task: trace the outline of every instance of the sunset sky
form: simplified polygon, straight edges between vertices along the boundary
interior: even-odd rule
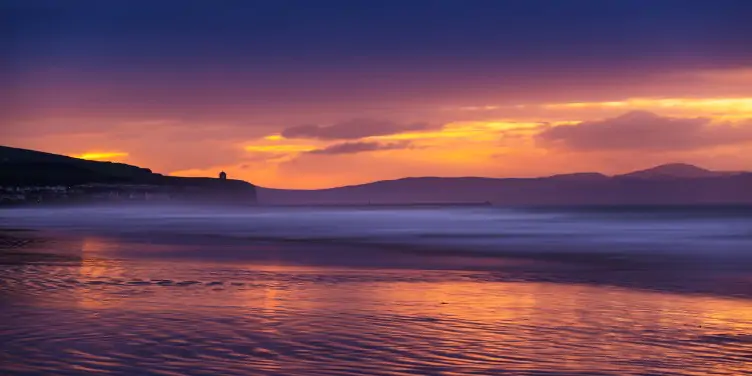
[[[684,162],[721,170],[752,170],[752,0],[563,0],[239,1],[68,1],[0,0],[0,144],[93,159],[119,161],[146,167],[160,173],[185,176],[216,176],[219,171],[264,187],[320,188],[411,176],[460,176],[527,177],[582,171],[619,173],[668,162]]]

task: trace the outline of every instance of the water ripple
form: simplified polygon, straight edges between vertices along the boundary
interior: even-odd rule
[[[656,374],[695,375],[737,375],[749,372],[752,355],[752,304],[747,300],[661,294],[610,288],[522,282],[501,282],[464,272],[321,271],[203,270],[177,266],[166,276],[155,276],[165,270],[160,266],[141,264],[128,266],[114,260],[109,266],[98,264],[95,268],[41,265],[8,268],[0,271],[0,295],[13,291],[30,299],[0,305],[1,374],[201,375],[206,374],[301,375],[317,374],[336,375],[457,375],[462,374],[493,375],[633,375]]]

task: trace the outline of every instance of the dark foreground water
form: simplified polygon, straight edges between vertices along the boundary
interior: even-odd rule
[[[752,375],[752,210],[745,208],[701,208],[575,209],[514,210],[489,208],[262,208],[244,211],[174,208],[17,209],[0,211],[0,372],[0,374],[214,375],[410,375]]]

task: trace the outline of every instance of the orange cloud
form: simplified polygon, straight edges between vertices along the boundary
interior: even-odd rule
[[[284,144],[273,144],[269,145],[249,145],[244,147],[244,150],[250,152],[278,153],[294,153],[311,151],[316,149],[316,147],[308,145]]]
[[[582,121],[618,115],[625,112],[637,110],[649,111],[665,116],[700,116],[711,117],[715,119],[735,119],[752,118],[752,97],[747,96],[693,97],[627,97],[616,100],[590,101],[538,102],[490,106],[455,107],[451,109],[444,109],[443,114],[460,119],[487,121],[496,121],[501,118],[514,122],[545,121]]]
[[[592,102],[579,102],[546,104],[542,105],[543,108],[552,110],[569,109],[600,108],[635,109],[656,110],[671,110],[675,109],[696,111],[698,114],[711,113],[717,115],[721,114],[726,115],[740,114],[752,116],[752,98],[746,97],[738,98],[632,98],[620,101]]]
[[[409,141],[399,141],[390,143],[368,142],[349,142],[334,144],[321,149],[312,150],[307,152],[313,154],[328,155],[351,154],[389,150],[393,150],[408,149],[412,147]]]
[[[569,148],[581,150],[654,150],[658,151],[677,150],[692,150],[718,146],[743,144],[752,142],[752,122],[730,123],[713,123],[712,119],[700,117],[685,118],[675,117],[663,117],[647,111],[632,111],[616,117],[595,121],[587,121],[577,124],[547,128],[536,137],[546,146],[554,146],[562,145]]]
[[[282,137],[290,139],[302,138],[307,139],[336,140],[349,140],[358,139],[371,136],[378,136],[396,134],[411,131],[417,131],[437,128],[437,126],[426,123],[399,123],[385,120],[365,119],[355,119],[324,126],[316,125],[302,125],[286,128],[281,133]]]

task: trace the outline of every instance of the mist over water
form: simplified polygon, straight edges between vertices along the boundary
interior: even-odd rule
[[[229,241],[299,241],[309,243],[380,245],[411,247],[428,251],[439,250],[470,254],[476,252],[503,255],[589,253],[594,255],[675,256],[699,257],[711,259],[747,259],[752,257],[752,207],[709,206],[687,207],[635,207],[547,208],[517,209],[490,207],[268,207],[244,208],[119,206],[115,207],[39,208],[4,210],[0,216],[0,227],[35,228],[113,236],[170,236],[223,238]]]

